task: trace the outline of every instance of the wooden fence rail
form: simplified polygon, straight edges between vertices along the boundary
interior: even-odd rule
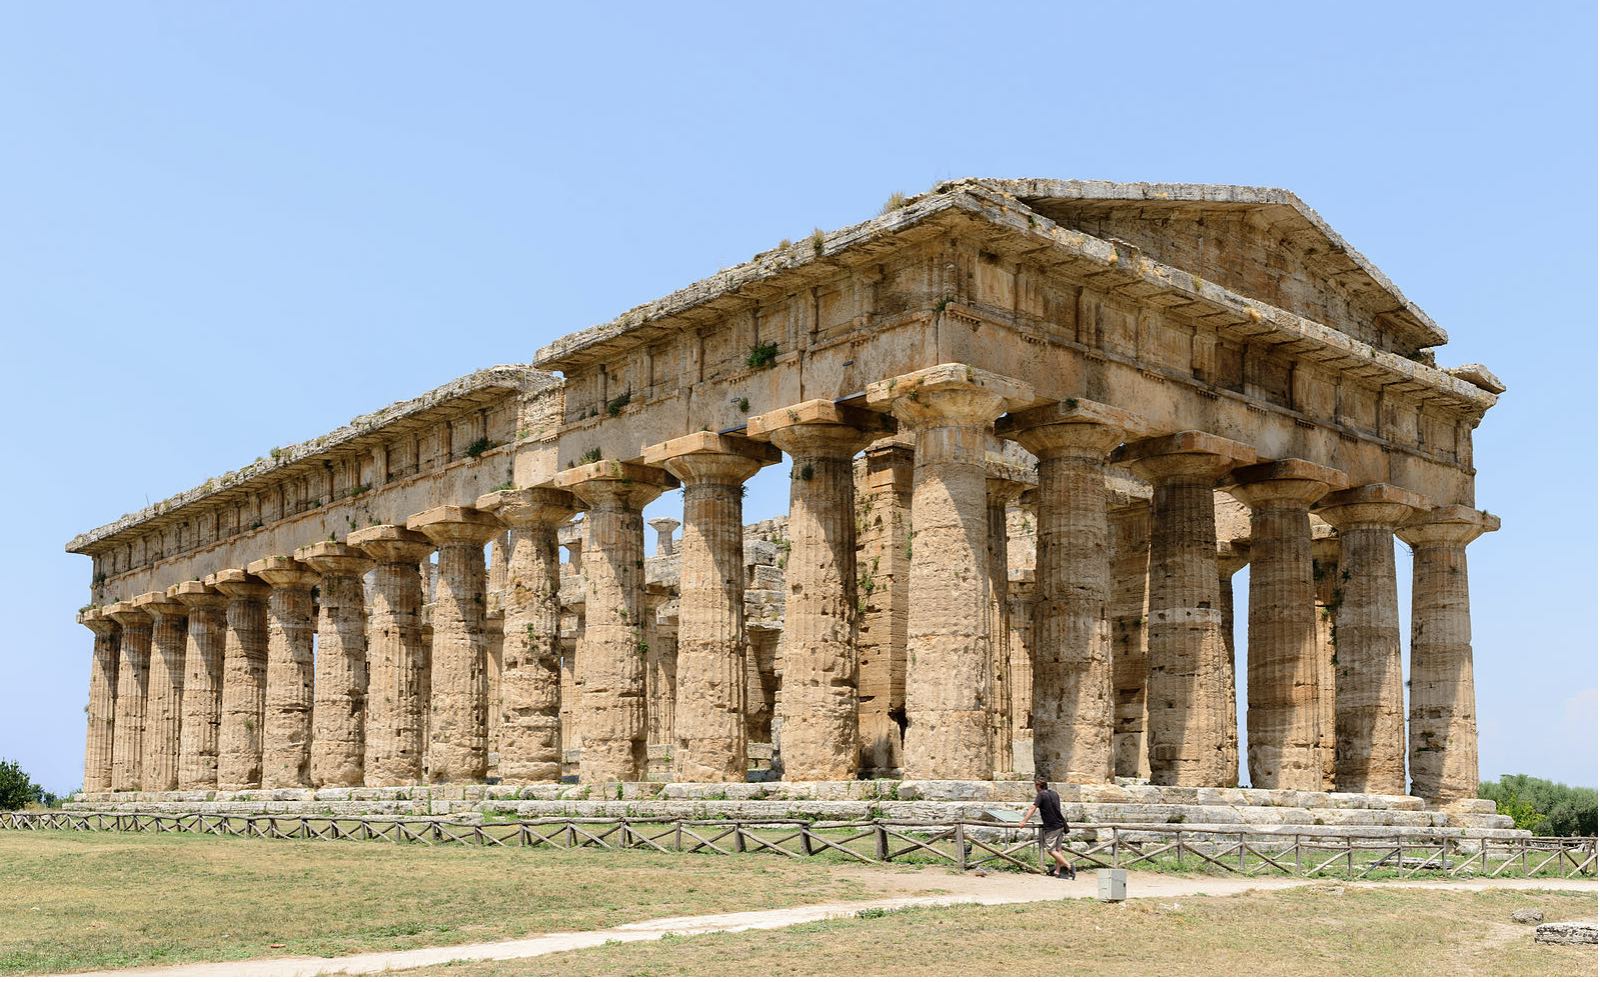
[[[0,812],[0,831],[178,832],[259,838],[566,849],[630,850],[716,854],[769,853],[793,859],[822,858],[867,863],[912,862],[976,869],[1045,870],[1031,830],[981,819],[941,823],[885,819],[825,822],[802,819],[731,819],[538,817],[468,821],[431,817],[346,817],[295,815],[150,814],[127,812]],[[1081,867],[1200,871],[1228,875],[1280,875],[1373,878],[1536,876],[1569,879],[1597,876],[1595,837],[1514,839],[1456,835],[1443,830],[1388,833],[1317,834],[1144,825],[1086,824],[1073,827],[1063,849]]]

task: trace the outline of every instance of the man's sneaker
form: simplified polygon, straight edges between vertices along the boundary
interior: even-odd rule
[[[1075,865],[1069,864],[1066,869],[1066,877],[1069,879],[1075,880],[1076,876]]]

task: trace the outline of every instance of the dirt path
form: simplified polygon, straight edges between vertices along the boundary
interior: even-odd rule
[[[1092,874],[1070,881],[1023,874],[962,875],[933,868],[911,872],[864,868],[841,872],[893,895],[873,900],[822,904],[774,910],[655,919],[601,930],[555,933],[520,939],[325,958],[295,957],[136,968],[78,976],[296,976],[377,974],[465,960],[499,960],[529,957],[593,947],[612,942],[654,941],[668,934],[686,935],[780,928],[823,919],[853,916],[861,910],[966,904],[999,905],[1096,896],[1098,882]],[[1597,881],[1508,880],[1375,882],[1369,883],[1281,878],[1178,877],[1151,873],[1129,873],[1128,899],[1194,896],[1229,896],[1257,890],[1278,890],[1314,885],[1330,890],[1360,889],[1481,890],[1575,890],[1596,893]]]

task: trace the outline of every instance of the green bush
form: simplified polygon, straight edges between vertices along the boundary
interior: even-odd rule
[[[15,761],[0,761],[0,810],[7,811],[20,809],[28,804],[40,801],[44,795],[43,791]]]
[[[1521,774],[1501,775],[1500,780],[1480,783],[1479,797],[1496,801],[1498,813],[1511,816],[1518,828],[1526,829],[1539,836],[1593,836],[1597,834],[1597,792],[1594,788],[1574,787]]]

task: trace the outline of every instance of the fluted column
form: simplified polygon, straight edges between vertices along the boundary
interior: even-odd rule
[[[1412,623],[1410,674],[1409,758],[1412,794],[1439,803],[1478,797],[1478,754],[1466,546],[1483,533],[1499,530],[1500,518],[1462,505],[1434,508],[1417,522],[1400,528],[1397,534],[1413,548]]]
[[[1330,490],[1344,485],[1344,473],[1304,460],[1292,458],[1240,468],[1233,473],[1229,493],[1251,508],[1251,568],[1248,617],[1247,714],[1249,772],[1252,787],[1320,791],[1323,787],[1322,756],[1319,747],[1318,647],[1309,506]]]
[[[271,589],[267,609],[267,652],[262,751],[262,786],[268,788],[298,788],[311,786],[311,755],[314,688],[313,617],[312,589],[320,582],[317,572],[288,556],[276,556],[249,564],[247,571],[265,581]]]
[[[683,524],[679,521],[668,517],[656,517],[647,523],[657,532],[657,540],[656,557],[664,557],[673,555],[675,550],[674,532]]]
[[[1130,434],[1143,430],[1144,422],[1127,411],[1085,400],[1069,399],[1059,404],[1012,415],[1000,429],[1038,457],[1037,540],[1033,706],[1034,772],[1048,780],[1078,783],[1111,783],[1114,777],[1111,637],[1107,611],[1110,583],[1105,474],[1106,456]]]
[[[223,668],[222,714],[219,737],[217,786],[219,790],[241,790],[261,787],[267,651],[266,602],[271,589],[265,583],[242,569],[227,569],[211,575],[205,582],[227,596]]]
[[[906,700],[905,777],[916,779],[992,780],[995,772],[990,717],[988,611],[989,580],[985,450],[994,420],[1005,411],[1032,402],[1032,389],[1024,383],[964,365],[945,364],[869,385],[865,398],[874,408],[886,409],[912,431],[915,447],[911,516],[911,543]]]
[[[185,680],[179,758],[179,790],[204,790],[217,788],[219,740],[221,722],[227,598],[198,579],[178,583],[168,589],[166,596],[183,604],[187,611],[187,637],[185,655]]]
[[[322,542],[296,550],[294,558],[321,576],[318,592],[317,646],[312,721],[311,780],[314,787],[355,787],[364,785],[367,671],[365,592],[362,578],[373,563],[363,551],[346,543]]]
[[[124,601],[103,608],[103,613],[119,625],[119,649],[113,734],[112,791],[141,790],[142,746],[149,674],[152,620],[149,614]]]
[[[1239,749],[1237,707],[1237,655],[1235,641],[1235,618],[1233,576],[1248,564],[1249,539],[1238,539],[1227,542],[1219,542],[1217,563],[1219,608],[1222,612],[1221,630],[1226,650],[1224,686],[1227,706],[1227,719],[1223,739],[1223,750],[1228,773],[1237,775],[1239,768]]]
[[[426,536],[398,525],[379,525],[350,532],[346,542],[375,561],[373,588],[367,619],[368,681],[363,773],[367,787],[413,786],[421,782],[425,749],[424,712],[427,700],[428,651],[423,642],[421,616],[423,598],[420,565],[435,549]]]
[[[152,637],[148,689],[142,745],[141,791],[168,791],[177,789],[184,675],[184,654],[186,643],[185,606],[169,599],[164,592],[153,592],[137,596],[132,603],[152,617]]]
[[[673,767],[677,780],[697,782],[744,781],[749,766],[745,725],[745,661],[743,532],[742,511],[743,483],[765,465],[781,461],[781,454],[771,447],[746,439],[703,431],[645,448],[645,463],[660,466],[684,483],[684,524],[680,546],[680,603]]]
[[[784,629],[778,640],[783,673],[778,728],[782,736],[782,757],[785,780],[853,780],[861,769],[858,624],[861,585],[856,562],[854,455],[892,425],[880,415],[837,405],[830,400],[813,400],[750,419],[747,430],[751,436],[768,439],[791,457],[788,538],[791,546],[785,569]]]
[[[1213,490],[1216,480],[1234,466],[1254,460],[1254,451],[1242,444],[1200,431],[1187,431],[1125,445],[1113,456],[1150,481],[1153,489],[1149,562],[1147,639],[1149,672],[1146,694],[1146,737],[1151,783],[1169,786],[1230,787],[1237,785],[1237,767],[1228,771],[1229,664],[1219,601]]]
[[[661,469],[612,460],[601,460],[556,474],[556,485],[575,493],[587,507],[582,563],[586,583],[585,626],[578,640],[575,671],[581,693],[580,726],[582,745],[579,774],[582,783],[643,780],[648,769],[645,673],[645,652],[641,651],[644,579],[642,507],[678,482]]]
[[[491,514],[510,528],[512,547],[507,564],[501,600],[503,613],[502,673],[500,678],[499,777],[504,782],[559,782],[561,775],[560,687],[561,626],[558,531],[581,506],[570,493],[552,488],[528,488],[495,492],[477,499],[477,509]]]
[[[111,791],[116,691],[117,687],[118,649],[117,624],[99,608],[91,606],[79,612],[78,621],[94,633],[93,655],[91,659],[83,788],[85,792]]]
[[[439,506],[410,517],[406,526],[427,536],[438,548],[438,584],[432,610],[432,652],[429,767],[429,779],[432,784],[481,782],[486,777],[488,719],[487,690],[487,641],[484,622],[486,583],[484,544],[502,528],[492,517],[471,507]]]
[[[1404,687],[1394,548],[1395,529],[1425,509],[1428,503],[1421,496],[1390,485],[1376,483],[1329,494],[1316,507],[1317,515],[1338,530],[1339,562],[1330,598],[1333,616],[1335,725],[1335,791],[1400,795],[1406,792],[1406,757]]]
[[[858,617],[858,721],[861,745],[861,771],[863,777],[900,777],[903,765],[904,696],[910,560],[910,509],[914,467],[912,449],[895,437],[870,444],[856,465],[857,550]]]
[[[1337,634],[1335,620],[1341,597],[1340,543],[1337,534],[1324,523],[1314,521],[1312,528],[1312,552],[1316,621],[1316,650],[1314,661],[1317,697],[1316,746],[1321,775],[1320,790],[1334,791],[1336,782],[1336,688],[1335,679]]]
[[[1149,500],[1133,499],[1116,504],[1108,510],[1108,533],[1110,540],[1111,583],[1108,604],[1112,646],[1112,686],[1114,694],[1114,766],[1117,777],[1149,778],[1150,771],[1146,745],[1146,690],[1148,675],[1146,608],[1150,551],[1151,513]]]
[[[1013,726],[1016,710],[1012,698],[1009,578],[1007,514],[1009,503],[1033,486],[1032,476],[1007,463],[997,454],[987,455],[986,506],[988,541],[989,589],[987,599],[987,629],[990,653],[989,684],[990,721],[996,774],[1009,774],[1018,770],[1014,755]]]

